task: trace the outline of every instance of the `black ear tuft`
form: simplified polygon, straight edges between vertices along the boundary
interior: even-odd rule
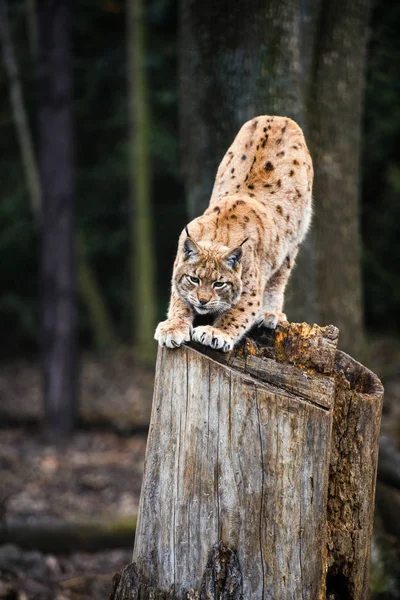
[[[185,256],[185,260],[191,259],[196,257],[199,253],[199,249],[196,243],[196,242],[189,237],[187,237],[184,242],[183,249]]]
[[[224,257],[224,259],[228,267],[232,269],[236,269],[239,264],[242,257],[243,251],[242,253],[242,249],[240,246],[228,252]]]

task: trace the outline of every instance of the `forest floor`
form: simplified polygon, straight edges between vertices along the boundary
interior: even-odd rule
[[[40,397],[40,377],[38,365],[31,361],[17,361],[0,368],[0,599],[15,600],[97,600],[109,598],[112,576],[131,560],[151,405],[153,382],[153,370],[138,367],[126,352],[120,352],[111,358],[87,356],[82,359],[80,427],[69,441],[55,445],[45,442],[38,425],[42,412]]]
[[[67,443],[49,444],[43,438],[38,427],[41,414],[39,369],[35,361],[18,361],[0,367],[0,599],[15,600],[97,600],[109,598],[112,575],[131,560],[135,520],[137,514],[144,460],[147,427],[150,417],[153,377],[153,370],[140,368],[126,352],[121,351],[111,358],[86,355],[82,359],[80,427]],[[371,355],[368,365],[383,378],[386,389],[382,430],[400,447],[400,342],[382,338],[371,343]]]

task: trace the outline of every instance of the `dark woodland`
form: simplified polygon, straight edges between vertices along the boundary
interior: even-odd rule
[[[280,0],[245,2],[175,0],[0,0],[0,180],[2,184],[0,225],[0,599],[87,600],[109,596],[112,576],[131,561],[151,406],[157,345],[153,338],[156,323],[166,316],[176,241],[185,224],[206,209],[219,163],[242,124],[257,114],[286,115],[302,126],[315,165],[313,225],[303,246],[285,297],[289,321],[339,327],[339,348],[376,373],[385,386],[369,582],[372,600],[400,599],[400,266],[400,37],[400,6],[388,0]]]

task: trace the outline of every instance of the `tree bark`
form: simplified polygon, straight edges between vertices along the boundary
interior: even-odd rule
[[[39,0],[38,5],[38,34],[37,79],[39,126],[39,147],[41,182],[41,212],[40,216],[41,238],[40,261],[41,283],[41,321],[43,356],[45,417],[45,428],[50,437],[70,433],[74,426],[77,409],[77,313],[75,287],[75,198],[72,108],[72,73],[70,27],[70,2],[66,0],[55,2],[51,0]]]
[[[328,571],[327,580],[328,588],[335,594],[333,598],[365,599],[369,597],[369,583],[370,549],[372,534],[375,491],[378,459],[379,439],[383,394],[382,385],[375,375],[343,352],[337,351],[335,358],[335,404],[330,465],[328,508]]]
[[[380,382],[372,373],[336,349],[338,333],[336,328],[284,323],[278,326],[276,335],[270,333],[256,341],[246,338],[234,352],[226,354],[191,345],[177,350],[159,349],[152,415],[132,565],[126,568],[114,586],[114,600],[139,598],[217,600],[232,598],[246,600],[303,598],[308,599],[363,600],[368,596],[367,578],[372,527],[382,389]]]
[[[128,78],[130,109],[130,150],[131,162],[130,166],[131,184],[131,260],[133,339],[137,355],[147,360],[155,356],[155,345],[153,339],[155,323],[154,260],[154,252],[151,201],[151,181],[149,151],[149,104],[144,63],[145,43],[145,24],[143,0],[127,0],[127,38],[128,60]]]
[[[189,217],[193,219],[207,208],[219,162],[244,122],[259,114],[284,114],[302,123],[304,119],[301,82],[300,27],[300,15],[294,0],[264,2],[257,0],[249,12],[247,3],[243,0],[234,3],[225,1],[216,3],[209,0],[199,3],[194,0],[182,0],[180,11],[181,18],[180,31],[180,109],[182,161]]]
[[[341,334],[341,347],[346,351],[358,356],[363,349],[363,318],[360,258],[361,251],[359,201],[360,185],[360,142],[365,63],[369,10],[369,0],[359,0],[352,2],[328,0],[323,6],[315,55],[312,89],[308,102],[309,137],[310,149],[315,165],[314,184],[315,210],[313,229],[315,237],[318,311],[321,322],[332,322],[339,327]]]

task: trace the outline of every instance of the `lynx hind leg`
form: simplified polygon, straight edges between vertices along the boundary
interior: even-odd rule
[[[263,305],[264,319],[260,324],[272,329],[276,328],[278,322],[286,320],[286,316],[283,311],[284,297],[284,292],[292,270],[299,249],[297,248],[287,256],[281,266],[269,280],[266,286],[263,297]]]

